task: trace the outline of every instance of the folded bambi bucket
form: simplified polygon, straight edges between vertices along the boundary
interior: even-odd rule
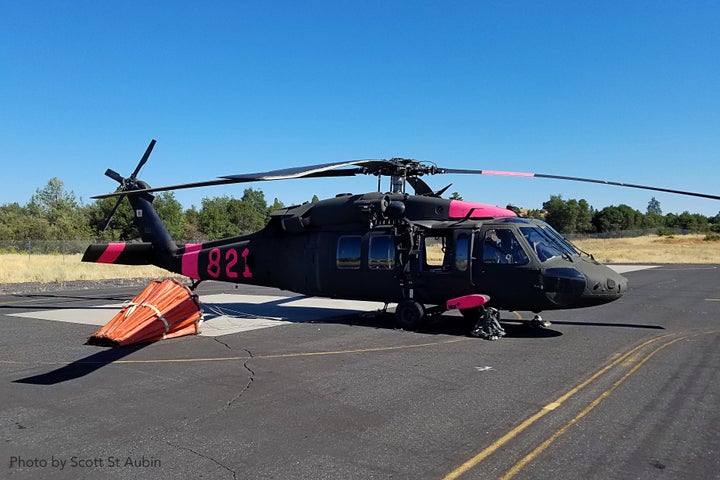
[[[154,281],[132,300],[123,305],[121,310],[103,327],[89,337],[87,344],[103,346],[122,346],[140,343],[145,343],[199,333],[203,317],[198,297],[186,286],[173,279]]]

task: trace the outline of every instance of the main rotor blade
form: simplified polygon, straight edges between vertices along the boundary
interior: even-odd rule
[[[213,180],[134,190],[98,195],[90,198],[98,199],[118,196],[124,194],[150,193],[155,192],[229,184],[302,178],[337,177],[352,176],[365,173],[371,173],[389,162],[383,160],[358,160],[341,163],[332,163],[276,170],[264,172],[225,176]],[[341,169],[346,166],[358,166],[361,168]]]
[[[471,174],[494,175],[506,176],[529,177],[576,181],[583,182],[625,187],[649,190],[711,199],[720,200],[720,196],[716,195],[672,189],[634,184],[604,180],[593,179],[578,177],[556,175],[535,173],[506,171],[486,170],[458,169],[443,168],[439,170],[443,173],[460,174]]]
[[[369,173],[390,163],[386,160],[369,160],[360,160],[338,163],[331,163],[289,168],[257,173],[222,176],[221,178],[233,179],[249,181],[264,181],[310,177],[339,176],[351,176],[360,173],[367,173],[361,169],[336,170],[343,167],[354,166],[358,166],[367,168]]]

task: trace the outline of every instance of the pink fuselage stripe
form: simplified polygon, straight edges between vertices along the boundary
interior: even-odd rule
[[[124,250],[126,245],[125,243],[110,243],[105,250],[100,256],[96,262],[99,263],[104,263],[113,264]]]
[[[199,252],[202,248],[202,244],[185,244],[185,252],[182,256],[182,274],[190,278],[199,279],[199,272],[198,268],[199,256]]]
[[[478,203],[455,200],[451,200],[448,213],[450,218],[464,218],[472,208],[476,209],[472,211],[471,218],[506,217],[512,217],[517,216],[513,211],[501,207]]]

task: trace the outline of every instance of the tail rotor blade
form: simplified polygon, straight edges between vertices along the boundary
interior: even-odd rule
[[[140,161],[133,172],[129,178],[132,180],[135,180],[139,172],[144,165],[147,161],[156,143],[156,139],[152,139]]]
[[[124,178],[118,173],[111,169],[107,169],[105,172],[105,175],[121,184],[123,184],[124,180]]]
[[[124,197],[124,195],[122,195],[118,197],[117,201],[114,206],[107,218],[103,227],[101,231],[101,233],[106,231],[110,224],[114,215],[118,209]]]

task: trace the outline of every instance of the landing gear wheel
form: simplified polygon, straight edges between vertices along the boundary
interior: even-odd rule
[[[416,330],[424,323],[425,317],[425,309],[421,304],[413,300],[404,300],[397,305],[396,310],[396,322],[403,330]]]
[[[533,319],[529,321],[525,321],[524,324],[530,327],[535,328],[546,328],[550,326],[551,326],[551,322],[547,320],[542,319],[542,317],[538,314],[536,314],[533,318]]]

